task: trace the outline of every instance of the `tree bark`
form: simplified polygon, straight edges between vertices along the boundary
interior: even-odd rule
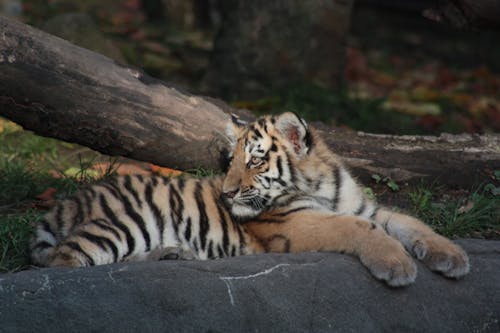
[[[13,20],[0,17],[0,114],[39,134],[77,143],[110,155],[118,155],[180,169],[198,167],[219,168],[222,156],[227,144],[224,134],[229,112],[233,112],[245,119],[253,118],[247,111],[233,109],[221,101],[189,94],[173,86],[152,78],[136,69],[121,65],[108,58],[82,48]],[[374,135],[330,128],[320,124],[314,124],[332,149],[344,157],[362,179],[367,179],[373,173],[414,184],[423,178],[431,182],[436,180],[452,187],[469,187],[478,182],[489,180],[493,170],[500,170],[500,136],[443,135],[439,137],[399,136]]]

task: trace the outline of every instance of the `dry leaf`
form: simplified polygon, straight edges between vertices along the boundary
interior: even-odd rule
[[[154,173],[164,176],[173,177],[181,175],[183,172],[181,171],[169,168],[163,167],[158,166],[153,164],[149,164],[150,170]]]
[[[54,207],[56,202],[55,195],[57,191],[55,188],[49,187],[44,192],[40,194],[34,198],[38,199],[31,204],[32,208],[39,209],[43,209],[45,210]]]

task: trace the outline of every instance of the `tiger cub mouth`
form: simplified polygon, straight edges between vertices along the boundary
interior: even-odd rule
[[[234,218],[240,221],[244,221],[255,217],[262,213],[265,209],[265,204],[261,198],[257,197],[249,198],[245,198],[231,199],[223,196],[223,202]]]

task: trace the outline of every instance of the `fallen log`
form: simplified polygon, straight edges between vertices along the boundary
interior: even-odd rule
[[[134,68],[118,64],[110,59],[8,18],[0,17],[0,115],[9,119],[38,134],[77,143],[109,155],[118,155],[175,168],[186,169],[200,166],[215,169],[219,168],[227,145],[224,135],[228,113],[233,112],[245,119],[253,118],[248,112],[233,109],[222,101],[190,94],[174,86],[153,78]],[[394,180],[415,183],[425,179],[430,182],[438,181],[451,187],[469,188],[479,182],[490,181],[491,172],[500,169],[500,135],[444,135],[437,137],[375,135],[330,128],[320,124],[315,124],[329,145],[347,160],[357,175],[366,180],[374,173],[390,177]]]
[[[73,269],[42,269],[2,275],[0,281],[0,311],[2,332],[207,332],[449,332],[498,332],[500,319],[500,241],[463,240],[459,243],[469,252],[472,268],[470,274],[458,281],[446,279],[431,272],[419,263],[416,283],[406,288],[392,289],[373,279],[369,272],[353,257],[330,253],[274,254],[238,257],[213,261],[175,261],[128,263]]]

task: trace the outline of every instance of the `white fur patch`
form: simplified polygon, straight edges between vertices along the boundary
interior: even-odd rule
[[[252,218],[257,216],[260,212],[260,211],[255,210],[248,206],[239,204],[236,201],[231,207],[231,211],[232,215],[241,218]]]
[[[360,188],[346,170],[342,168],[340,176],[342,179],[342,185],[339,191],[339,204],[337,209],[339,213],[344,214],[352,214],[358,209],[362,202],[363,198]]]

